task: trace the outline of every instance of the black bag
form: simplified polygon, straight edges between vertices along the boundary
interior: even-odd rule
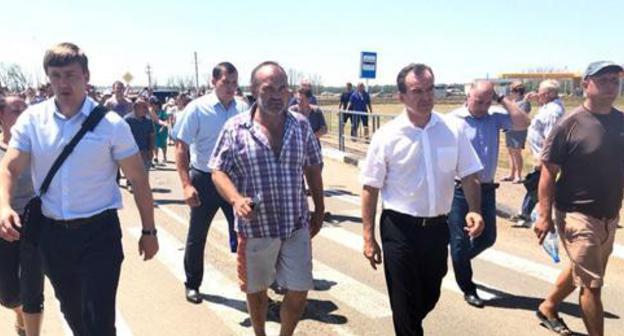
[[[541,171],[536,169],[532,172],[527,174],[524,179],[523,184],[528,192],[532,192],[537,191],[539,183]]]
[[[89,114],[87,119],[82,124],[81,128],[71,140],[64,148],[53,164],[41,185],[39,194],[31,199],[27,204],[24,211],[22,219],[22,230],[21,235],[23,240],[33,245],[38,245],[43,225],[45,219],[42,212],[42,204],[41,197],[47,190],[54,176],[63,163],[73,150],[78,143],[86,133],[88,131],[93,131],[102,118],[104,117],[107,111],[103,106],[99,105]]]

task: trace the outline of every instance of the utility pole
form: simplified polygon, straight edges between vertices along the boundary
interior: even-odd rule
[[[151,66],[148,64],[147,63],[146,69],[146,73],[148,77],[148,88],[152,89],[152,82],[151,78],[152,70]]]
[[[195,79],[196,91],[199,92],[199,80],[198,67],[197,52],[194,52],[194,57],[195,75]]]

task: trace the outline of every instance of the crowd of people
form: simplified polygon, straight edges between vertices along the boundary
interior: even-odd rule
[[[159,249],[148,171],[167,161],[167,145],[175,145],[175,163],[190,215],[184,257],[184,296],[189,303],[200,304],[206,239],[214,216],[220,209],[227,219],[230,251],[236,254],[237,273],[255,335],[264,335],[269,287],[285,295],[280,308],[281,335],[292,335],[304,311],[308,292],[313,286],[311,245],[325,218],[320,138],[327,133],[327,125],[308,81],[303,81],[294,95],[288,88],[287,72],[276,62],[266,61],[253,68],[250,80],[252,102],[240,92],[238,70],[229,62],[218,63],[212,70],[212,91],[193,99],[185,92],[163,102],[147,90],[131,97],[122,82],[113,83],[110,95],[99,96],[90,90],[87,55],[75,44],[64,43],[51,47],[44,56],[44,69],[50,83],[47,89],[0,96],[0,122],[2,129],[0,180],[0,304],[16,312],[16,331],[23,336],[41,334],[44,273],[50,280],[65,318],[74,335],[115,335],[115,303],[123,255],[118,209],[122,206],[118,180],[120,168],[132,189],[142,226],[139,250],[145,261],[153,258]],[[623,67],[611,62],[591,63],[582,77],[586,100],[576,110],[565,114],[557,81],[544,80],[536,93],[528,92],[521,82],[512,83],[510,96],[497,94],[491,81],[475,81],[463,106],[446,115],[434,111],[434,71],[425,64],[409,64],[397,74],[397,88],[404,111],[374,133],[361,169],[364,256],[375,270],[382,262],[396,335],[424,335],[422,322],[438,301],[450,251],[455,279],[469,305],[482,308],[485,303],[477,294],[471,260],[496,242],[496,175],[501,130],[505,132],[512,170],[503,181],[524,183],[528,190],[516,224],[526,226],[536,206],[539,210],[533,230],[541,244],[547,233],[558,229],[570,262],[557,281],[554,289],[535,310],[539,321],[562,336],[572,333],[558,314],[559,304],[579,286],[582,316],[590,336],[604,334],[601,289],[622,202],[624,164],[619,155],[624,149],[624,114],[613,107]],[[340,110],[372,112],[371,101],[361,82],[354,91],[350,82],[340,100]],[[521,153],[526,141],[535,159],[534,170],[523,178]],[[367,115],[345,113],[343,122],[350,119],[354,137],[359,123],[369,137]],[[377,199],[381,198],[380,245],[375,234]],[[530,119],[531,102],[540,106],[537,114]],[[312,197],[313,209],[309,209],[307,195]]]

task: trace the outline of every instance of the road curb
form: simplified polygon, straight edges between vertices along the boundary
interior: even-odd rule
[[[360,168],[362,160],[354,155],[340,151],[336,149],[330,148],[323,148],[322,153],[323,157],[336,161],[344,163]],[[516,212],[514,209],[502,203],[496,203],[496,212],[499,217],[508,218],[512,217]]]

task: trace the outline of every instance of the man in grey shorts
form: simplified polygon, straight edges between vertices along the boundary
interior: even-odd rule
[[[265,335],[265,322],[268,304],[267,289],[275,279],[286,292],[280,311],[281,329],[280,335],[292,335],[305,307],[307,291],[313,287],[311,246],[310,240],[321,228],[324,211],[321,170],[322,158],[318,142],[305,116],[288,111],[288,84],[286,72],[276,62],[263,62],[252,71],[251,89],[258,102],[249,111],[238,115],[228,120],[220,134],[209,165],[215,186],[224,199],[234,207],[235,223],[239,241],[238,252],[238,274],[242,291],[247,294],[247,303],[255,335]],[[314,202],[314,212],[310,218],[302,181],[304,174]]]
[[[502,181],[513,181],[518,184],[522,179],[522,172],[523,164],[522,151],[524,148],[527,136],[527,130],[509,130],[505,132],[506,144],[509,153],[510,161],[510,172],[508,176],[503,178]],[[525,94],[526,89],[523,83],[519,81],[516,81],[511,84],[510,100],[511,98],[521,110],[529,114],[531,110],[531,103],[526,99]]]

